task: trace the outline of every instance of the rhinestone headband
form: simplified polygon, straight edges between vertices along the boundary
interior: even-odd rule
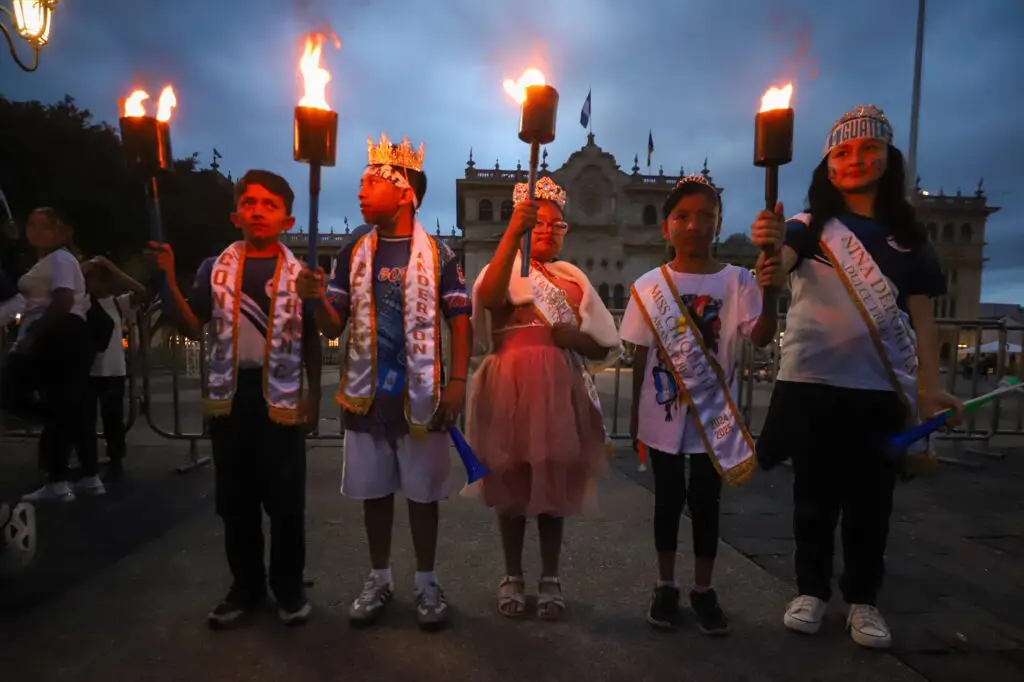
[[[707,186],[713,190],[718,194],[721,192],[708,178],[701,174],[693,173],[679,179],[672,191],[674,191],[684,184],[699,184]]]
[[[866,105],[859,105],[835,122],[826,140],[823,157],[827,156],[833,148],[848,141],[856,139],[878,139],[891,146],[893,139],[893,133],[891,125],[883,111],[872,104]]]
[[[424,160],[424,143],[420,145],[418,150],[414,151],[407,136],[403,138],[400,144],[396,145],[389,140],[386,134],[382,133],[379,143],[375,145],[372,138],[368,135],[368,165],[375,166],[390,166],[404,168],[422,172]]]
[[[535,198],[538,200],[546,200],[551,201],[558,205],[559,209],[564,211],[566,200],[566,192],[561,188],[548,176],[544,176],[537,181],[535,188]],[[529,188],[527,183],[517,183],[514,188],[513,197],[513,202],[516,205],[529,200]]]

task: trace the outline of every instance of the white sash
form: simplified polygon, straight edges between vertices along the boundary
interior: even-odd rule
[[[300,420],[299,407],[302,390],[302,305],[296,291],[296,279],[302,265],[285,245],[281,245],[272,282],[265,355],[262,369],[264,392],[271,420],[284,424],[297,424]],[[204,411],[210,417],[230,414],[237,383],[238,365],[238,328],[246,247],[245,242],[239,241],[231,245],[220,254],[214,264],[211,273],[212,312],[209,327],[210,338],[208,355],[209,369]]]
[[[412,234],[410,259],[403,276],[403,308],[406,362],[406,417],[412,435],[420,437],[425,435],[439,400],[441,377],[441,362],[439,296],[439,264],[436,244],[417,221]],[[378,232],[376,228],[359,239],[353,249],[350,266],[350,316],[347,348],[336,402],[349,412],[366,415],[372,406],[377,382],[377,359],[375,305],[373,289],[373,260],[378,240]]]
[[[534,309],[547,326],[552,327],[557,324],[570,324],[579,328],[582,318],[575,306],[571,304],[564,290],[551,281],[542,269],[531,263],[529,277],[533,292]],[[606,449],[611,450],[611,442],[603,421],[603,414],[595,382],[586,365],[585,359],[578,352],[567,350],[566,352],[571,365],[581,376],[592,404],[601,418]]]
[[[691,420],[686,426],[696,426],[706,449],[724,481],[733,485],[746,483],[756,463],[753,441],[732,397],[725,375],[715,359],[707,349],[685,306],[680,304],[680,297],[665,266],[644,274],[632,287],[632,293],[655,336],[680,389],[680,400],[686,402],[697,419]]]
[[[908,410],[908,428],[918,423],[917,403],[919,370],[916,335],[910,324],[909,317],[897,306],[897,293],[862,243],[840,220],[833,218],[824,227],[821,240],[821,247],[846,289],[865,324],[894,389],[901,397]],[[917,441],[907,452],[915,456],[928,450],[928,439]]]

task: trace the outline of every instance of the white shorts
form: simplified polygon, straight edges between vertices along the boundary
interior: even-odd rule
[[[399,492],[412,502],[427,503],[440,501],[450,495],[451,464],[449,435],[445,432],[430,432],[424,441],[415,441],[409,434],[398,438],[395,449],[385,440],[377,440],[367,433],[346,430],[344,438],[344,456],[341,491],[346,497],[358,500],[378,499]]]

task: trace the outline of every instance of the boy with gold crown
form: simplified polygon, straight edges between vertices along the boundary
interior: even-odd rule
[[[514,213],[492,260],[479,275],[473,289],[474,336],[486,357],[475,374],[469,403],[468,438],[475,451],[491,472],[479,482],[485,503],[497,512],[506,570],[498,588],[497,607],[500,614],[512,618],[524,617],[526,600],[522,554],[527,517],[536,517],[540,540],[541,574],[538,584],[538,616],[545,620],[559,620],[567,607],[558,574],[565,518],[594,508],[597,477],[606,469],[606,436],[603,415],[591,373],[615,363],[622,349],[614,320],[584,273],[570,263],[556,260],[569,228],[564,216],[566,193],[547,175],[537,182],[534,201],[525,182],[514,186]],[[521,277],[521,239],[529,231],[531,242],[531,265],[528,277]]]
[[[770,290],[761,291],[770,282],[774,266],[761,256],[758,279],[746,268],[716,262],[711,248],[723,224],[720,192],[705,175],[693,174],[680,179],[664,201],[662,231],[674,250],[672,261],[643,275],[635,282],[619,329],[623,340],[636,344],[630,428],[635,447],[648,447],[654,479],[654,537],[659,577],[648,605],[647,620],[655,628],[671,630],[680,625],[680,590],[674,578],[680,520],[685,505],[689,507],[693,537],[694,577],[688,598],[702,633],[723,636],[731,628],[711,583],[719,540],[720,499],[723,482],[736,485],[746,481],[755,467],[754,445],[737,405],[741,357],[744,338],[762,347],[772,341],[776,330],[776,302]],[[781,227],[768,226],[780,233]]]
[[[305,316],[295,287],[301,264],[279,238],[294,225],[294,193],[285,179],[266,170],[249,170],[234,186],[236,209],[230,217],[245,237],[201,264],[188,302],[176,283],[173,251],[168,244],[150,243],[160,268],[166,273],[166,311],[182,334],[197,340],[207,327],[209,369],[203,404],[204,415],[209,418],[215,474],[216,509],[223,520],[227,558],[234,580],[228,595],[208,615],[210,627],[225,627],[254,614],[264,598],[267,589],[261,507],[269,515],[271,535],[269,585],[279,605],[279,617],[289,626],[306,622],[311,608],[304,595],[306,454],[305,431],[316,423],[320,396],[321,363],[319,339],[312,316]],[[310,385],[303,387],[303,368]]]
[[[872,105],[856,107],[834,124],[807,193],[807,210],[786,223],[784,241],[765,238],[783,226],[781,212],[762,212],[753,224],[754,244],[779,251],[781,271],[789,274],[792,293],[778,375],[756,452],[765,469],[788,457],[793,461],[795,563],[798,593],[784,615],[785,627],[811,635],[819,630],[831,592],[835,528],[841,516],[845,571],[838,584],[849,607],[847,625],[852,640],[865,647],[888,648],[891,634],[875,603],[885,574],[884,558],[895,483],[902,466],[914,468],[928,462],[926,442],[920,443],[903,462],[887,457],[886,444],[892,436],[941,410],[963,408],[959,400],[942,389],[938,358],[938,340],[931,299],[946,293],[946,284],[937,255],[905,194],[904,157],[894,145],[891,125],[882,111]]]
[[[448,604],[434,574],[439,502],[448,496],[450,464],[448,427],[453,426],[464,405],[471,341],[469,321],[471,306],[460,267],[451,248],[435,241],[415,218],[428,186],[423,167],[424,147],[415,152],[406,138],[394,146],[383,133],[378,145],[368,138],[368,164],[362,176],[359,198],[365,224],[354,232],[353,241],[339,252],[334,276],[328,284],[322,269],[300,276],[300,295],[317,301],[316,315],[321,331],[336,339],[348,324],[348,338],[337,401],[344,409],[345,433],[342,494],[363,502],[372,570],[348,614],[353,625],[372,623],[391,600],[393,592],[390,557],[395,492],[406,496],[417,566],[413,587],[420,626],[427,630],[444,626]],[[449,324],[451,343],[451,376],[442,363],[441,319]]]

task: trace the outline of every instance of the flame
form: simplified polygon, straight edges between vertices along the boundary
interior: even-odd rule
[[[326,86],[331,80],[331,74],[319,65],[322,52],[322,46],[325,36],[319,32],[306,36],[304,52],[300,61],[300,70],[302,74],[304,86],[304,93],[299,102],[299,106],[331,111],[326,99]],[[340,47],[340,41],[334,36],[335,48]]]
[[[525,101],[526,95],[526,88],[535,85],[545,85],[546,81],[542,72],[535,68],[529,68],[523,72],[517,82],[510,79],[504,80],[503,86],[506,92],[520,105]]]
[[[143,102],[150,97],[144,90],[135,90],[124,102],[124,108],[123,117],[144,117],[146,114]]]
[[[148,116],[143,102],[151,97],[145,90],[136,90],[124,101],[123,112],[123,117],[143,117]],[[171,117],[173,108],[177,106],[177,99],[172,86],[168,85],[163,90],[158,101],[156,119],[162,122],[168,122]]]
[[[169,85],[162,90],[158,103],[158,107],[157,120],[163,122],[167,122],[171,119],[172,108],[177,107],[177,101],[175,93],[172,87]]]
[[[786,109],[790,108],[790,101],[793,91],[793,85],[790,81],[782,88],[771,87],[765,93],[762,98],[760,112],[779,109]]]

